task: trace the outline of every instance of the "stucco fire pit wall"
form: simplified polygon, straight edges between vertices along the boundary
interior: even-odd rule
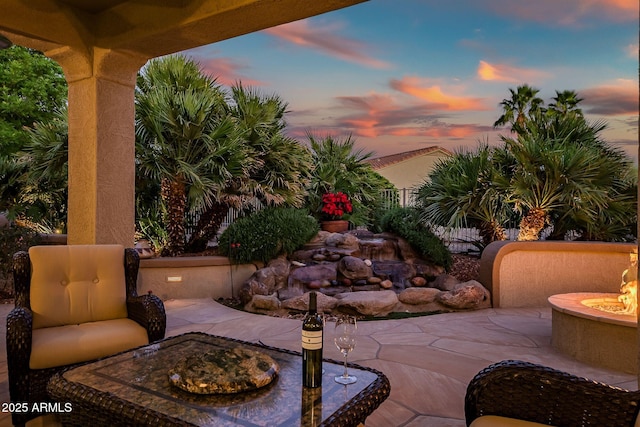
[[[138,293],[143,294],[151,291],[163,300],[183,298],[229,298],[237,295],[242,284],[259,268],[253,264],[232,264],[227,257],[215,256],[195,256],[193,257],[165,257],[146,259],[141,259],[138,277]]]
[[[490,243],[482,253],[479,276],[480,282],[491,292],[493,307],[511,308],[516,307],[541,307],[548,306],[548,297],[557,294],[579,292],[596,292],[615,293],[619,292],[622,272],[629,267],[629,254],[638,246],[628,243],[582,242],[549,241],[519,242],[502,241]]]
[[[580,361],[630,373],[638,374],[638,346],[637,323],[636,315],[624,315],[607,312],[588,306],[601,300],[603,304],[617,304],[618,293],[570,293],[551,296],[548,300],[552,307],[552,346],[567,355]]]

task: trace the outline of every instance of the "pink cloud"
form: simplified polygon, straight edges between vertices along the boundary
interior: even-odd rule
[[[425,103],[417,104],[413,103],[399,102],[390,95],[376,93],[364,96],[339,97],[337,106],[331,109],[332,116],[320,124],[319,130],[342,134],[351,134],[358,137],[375,138],[386,136],[411,137],[427,137],[462,138],[491,130],[491,127],[468,124],[457,125],[444,122],[441,118],[442,114],[435,110],[433,105]],[[303,134],[301,124],[287,131],[291,136]]]
[[[491,10],[504,16],[509,16],[531,21],[566,26],[583,26],[587,20],[605,20],[619,22],[637,20],[639,8],[638,0],[547,0],[525,1],[501,0],[490,0],[485,4]]]
[[[548,76],[548,73],[542,71],[511,66],[506,64],[491,64],[488,62],[481,60],[478,67],[477,72],[478,77],[482,80],[489,81],[500,81],[514,83],[530,82],[542,79]]]
[[[195,58],[201,66],[204,72],[216,78],[217,83],[224,85],[231,86],[239,81],[241,81],[244,86],[265,86],[264,82],[250,78],[242,74],[242,70],[248,68],[247,66],[236,61],[230,58],[213,58],[195,57]]]
[[[626,52],[628,57],[632,58],[637,59],[639,55],[640,45],[637,43],[632,43],[626,46],[625,50]]]
[[[592,114],[597,114],[609,116],[622,115],[638,115],[639,111],[639,91],[638,82],[631,80],[621,79],[610,84],[586,89],[579,91],[579,95],[583,98],[582,104],[586,106],[585,112]]]
[[[347,61],[373,68],[380,69],[391,68],[390,64],[384,61],[376,59],[366,52],[371,49],[366,43],[337,35],[340,29],[337,25],[311,26],[309,20],[301,20],[264,30],[266,33],[296,45],[318,50],[328,55]]]
[[[444,92],[440,85],[434,85],[427,81],[414,77],[404,77],[399,80],[395,79],[390,82],[390,86],[394,89],[402,93],[409,95],[427,103],[430,105],[439,109],[450,111],[475,111],[488,109],[483,103],[482,99],[478,98],[467,97],[451,95]]]

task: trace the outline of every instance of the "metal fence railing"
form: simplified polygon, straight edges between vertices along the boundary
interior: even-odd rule
[[[223,231],[243,214],[244,210],[242,209],[230,208],[218,232],[219,234]],[[200,211],[194,210],[189,212],[185,215],[186,225],[186,233],[188,237],[193,232],[200,216]],[[249,204],[248,209],[255,211],[262,209],[265,206],[257,199],[253,199]]]

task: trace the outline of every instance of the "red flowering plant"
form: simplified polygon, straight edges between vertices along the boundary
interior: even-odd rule
[[[323,217],[328,220],[341,220],[345,214],[350,214],[353,209],[352,204],[347,195],[341,192],[334,193],[327,193],[322,196],[322,207],[321,212]]]

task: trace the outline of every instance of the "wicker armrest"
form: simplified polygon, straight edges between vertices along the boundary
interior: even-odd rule
[[[32,347],[32,313],[30,309],[23,307],[15,307],[8,315],[6,321],[6,339],[7,359],[11,396],[21,397],[27,400],[29,387],[29,363]]]
[[[485,415],[494,415],[557,426],[633,426],[638,413],[638,406],[640,399],[640,391],[629,391],[576,376],[550,368],[521,361],[507,360],[492,365],[482,370],[473,378],[468,387],[465,399],[465,414],[467,426],[476,418]]]
[[[166,327],[166,314],[162,301],[155,295],[148,294],[143,296],[129,297],[127,300],[128,317],[146,328],[150,343],[164,338]]]

